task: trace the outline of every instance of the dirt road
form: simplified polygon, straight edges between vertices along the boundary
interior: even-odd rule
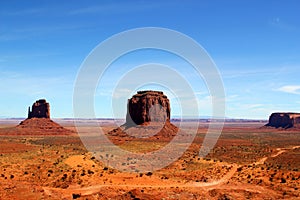
[[[220,179],[209,182],[188,182],[184,183],[184,182],[180,183],[171,181],[165,182],[158,184],[153,185],[148,183],[136,184],[135,182],[123,184],[106,184],[96,185],[85,187],[71,186],[67,189],[44,187],[43,188],[46,195],[51,195],[52,197],[69,198],[73,194],[81,194],[81,196],[85,196],[94,194],[98,193],[100,189],[114,187],[112,188],[117,188],[129,190],[137,188],[175,188],[173,187],[182,188],[200,188],[204,190],[211,190],[216,188],[223,189],[242,189],[248,191],[259,193],[266,193],[266,192],[270,195],[275,197],[276,193],[273,191],[265,188],[261,186],[255,186],[248,184],[246,185],[244,184],[232,186],[233,185],[227,186],[226,184],[234,175],[237,171],[237,169],[242,166],[235,164],[227,164],[226,167],[230,168],[227,174]],[[290,150],[300,148],[300,146],[296,146],[289,148],[276,148],[277,152],[267,157],[264,157],[253,163],[254,165],[263,164],[269,158],[273,158],[278,156]]]

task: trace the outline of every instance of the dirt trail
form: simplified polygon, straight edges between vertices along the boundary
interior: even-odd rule
[[[167,182],[159,184],[141,184],[139,185],[135,183],[129,184],[107,184],[95,185],[81,188],[77,187],[71,186],[67,189],[43,187],[45,194],[50,195],[53,197],[57,196],[58,197],[66,198],[70,197],[74,193],[82,195],[80,196],[85,196],[94,194],[98,193],[100,189],[105,188],[113,187],[114,188],[133,189],[138,188],[171,188],[175,187],[182,188],[195,188],[200,187],[198,188],[210,190],[215,188],[226,189],[231,189],[234,187],[223,185],[226,183],[233,177],[237,170],[240,165],[234,164],[229,164],[226,166],[231,168],[227,174],[220,179],[209,182],[204,183],[188,182],[187,183]],[[259,193],[268,192],[271,196],[271,194],[276,196],[275,192],[260,186],[247,185],[247,188],[243,185],[237,185],[233,188],[240,189],[244,189],[248,191],[253,191]],[[261,158],[262,159],[252,164],[263,164],[268,158],[272,158],[276,157],[289,150],[293,150],[299,148],[300,146],[295,146],[291,148],[278,148],[276,149],[278,152],[270,156]]]
[[[300,148],[300,146],[294,146],[291,148],[278,148],[276,149],[278,152],[270,156],[267,156],[262,158],[258,161],[253,164],[259,165],[257,164],[264,164],[265,161],[269,158],[274,158],[282,154],[283,153],[284,153],[289,150],[293,150],[299,148]]]
[[[215,180],[210,182],[205,182],[199,183],[201,182],[195,183],[194,183],[190,186],[193,187],[210,187],[220,185],[228,182],[232,177],[237,170],[237,169],[239,166],[234,164],[233,166],[232,164],[230,171],[224,176],[220,179],[219,180]]]

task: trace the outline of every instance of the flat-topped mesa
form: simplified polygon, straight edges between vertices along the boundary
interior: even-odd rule
[[[28,119],[35,118],[50,118],[50,107],[49,103],[47,103],[45,99],[41,99],[39,100],[38,100],[34,103],[33,103],[31,111],[30,110],[30,106],[28,109]]]
[[[130,99],[128,99],[127,111],[126,120],[126,125],[132,126],[133,125],[140,125],[149,122],[163,122],[170,121],[170,104],[169,100],[166,95],[162,94],[164,93],[160,91],[145,90],[147,91],[139,91]]]
[[[269,118],[269,123],[265,125],[268,126],[278,128],[285,128],[300,127],[300,113],[272,113],[270,117]]]

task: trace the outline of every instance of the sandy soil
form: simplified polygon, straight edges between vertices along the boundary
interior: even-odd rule
[[[198,152],[206,130],[207,125],[200,126],[194,142],[179,160],[160,170],[150,173],[121,172],[108,166],[106,162],[100,162],[89,152],[85,148],[77,135],[49,135],[11,134],[11,125],[2,124],[0,130],[0,199],[300,199],[300,131],[294,130],[261,129],[259,124],[245,124],[227,124],[215,148],[204,158],[198,157]],[[165,145],[165,141],[156,141],[127,141],[119,145],[133,151],[140,146],[152,145],[161,146]],[[102,128],[106,133],[116,128],[112,124],[108,124]],[[73,126],[66,124],[64,128],[75,130]],[[88,136],[90,128],[83,126]]]

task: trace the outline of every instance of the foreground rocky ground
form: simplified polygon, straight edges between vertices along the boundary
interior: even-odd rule
[[[21,135],[11,134],[11,125],[1,125],[0,132],[0,199],[300,199],[300,130],[294,130],[261,129],[259,124],[246,124],[227,124],[213,151],[203,159],[198,157],[198,151],[206,131],[206,125],[201,126],[193,144],[178,161],[165,168],[151,173],[129,172],[120,172],[105,165],[109,163],[103,163],[97,160],[92,154],[87,151],[76,134],[46,135],[37,135],[31,134]],[[130,151],[148,151],[159,148],[166,144],[166,140],[123,140],[113,135],[112,140],[116,140],[121,147]],[[107,132],[116,128],[108,124],[102,128]],[[71,130],[76,130],[70,125],[64,126]],[[89,127],[82,127],[89,133]]]

